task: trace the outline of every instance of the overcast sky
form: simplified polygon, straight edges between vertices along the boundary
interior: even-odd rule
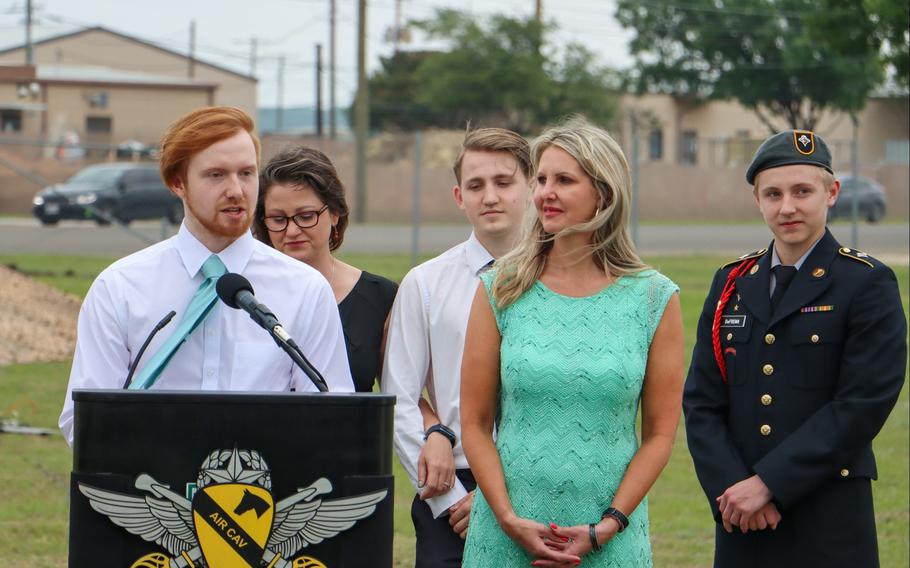
[[[190,21],[196,20],[197,55],[201,59],[245,73],[250,73],[251,38],[258,40],[256,75],[259,79],[259,106],[276,106],[278,55],[286,56],[284,106],[310,105],[314,103],[315,44],[323,43],[324,66],[328,64],[329,0],[33,0],[35,17],[39,22],[57,25],[102,26],[182,52],[188,50]],[[597,54],[604,65],[625,66],[630,62],[626,45],[631,35],[614,20],[615,0],[542,0],[544,19],[559,26],[550,39],[557,47],[571,40],[581,43]],[[336,0],[337,102],[342,106],[350,103],[356,83],[356,56],[357,0]],[[439,7],[459,8],[484,18],[494,13],[505,13],[516,16],[531,16],[534,10],[535,0],[480,1],[476,0],[400,0],[402,19],[429,17]],[[394,46],[385,40],[386,32],[395,22],[396,0],[368,0],[368,68],[371,72],[378,67],[378,57],[390,54]],[[23,0],[0,0],[0,28],[9,31],[23,25]],[[403,49],[429,47],[419,36]],[[328,102],[327,75],[324,79],[323,101]]]

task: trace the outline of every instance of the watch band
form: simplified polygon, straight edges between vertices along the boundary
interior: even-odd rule
[[[622,532],[629,524],[629,520],[627,516],[623,513],[617,509],[613,507],[608,507],[603,513],[601,518],[611,517],[616,520],[619,526],[618,532]]]
[[[441,423],[439,423],[432,426],[425,432],[424,441],[428,439],[429,435],[436,432],[442,435],[448,439],[452,447],[454,448],[457,442],[457,438],[455,432]]]

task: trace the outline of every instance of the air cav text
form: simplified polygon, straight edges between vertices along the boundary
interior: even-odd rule
[[[241,536],[229,523],[228,521],[217,512],[214,512],[209,515],[209,519],[213,522],[213,525],[219,529],[224,535],[226,539],[232,542],[241,549],[248,545],[248,541]]]

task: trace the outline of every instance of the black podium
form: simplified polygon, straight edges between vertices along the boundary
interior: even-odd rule
[[[179,391],[74,390],[75,411],[74,457],[71,487],[69,566],[101,568],[223,568],[244,567],[292,568],[390,567],[392,563],[393,514],[392,441],[394,396],[375,394],[250,393]]]

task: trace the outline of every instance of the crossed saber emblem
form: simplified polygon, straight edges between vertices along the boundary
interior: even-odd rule
[[[163,498],[170,501],[181,510],[192,511],[192,502],[170,490],[169,486],[160,483],[147,474],[141,474],[135,481],[135,488],[147,491],[159,498]],[[191,549],[171,558],[171,565],[180,568],[186,568],[195,564],[202,556],[201,548],[198,544]],[[276,504],[276,510],[287,508],[300,501],[312,496],[318,491],[313,484]],[[263,557],[269,568],[287,568],[290,564],[266,545]]]
[[[180,568],[194,567],[204,554],[195,535],[176,534],[172,529],[173,522],[163,522],[161,513],[152,510],[170,504],[184,522],[183,533],[188,532],[192,522],[187,523],[186,515],[192,515],[192,502],[144,472],[135,479],[135,487],[159,498],[151,503],[148,496],[140,497],[100,489],[80,483],[78,488],[88,498],[93,509],[109,517],[112,522],[145,539],[162,545],[175,555],[170,558],[171,565]],[[262,558],[269,568],[288,568],[291,564],[281,556],[282,551],[287,557],[310,544],[317,544],[340,533],[374,512],[376,505],[388,496],[386,489],[352,497],[312,501],[315,497],[332,491],[332,485],[327,478],[321,478],[275,504],[273,534],[284,525],[297,506],[304,508],[293,522],[291,535],[274,542],[272,535],[266,544]]]

